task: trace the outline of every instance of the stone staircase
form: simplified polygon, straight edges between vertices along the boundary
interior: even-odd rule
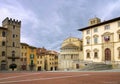
[[[101,70],[108,70],[112,69],[112,65],[110,64],[98,63],[89,63],[91,64],[87,64],[82,70],[96,70],[94,71]]]

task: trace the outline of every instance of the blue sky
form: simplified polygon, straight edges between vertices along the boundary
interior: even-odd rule
[[[95,16],[101,18],[102,21],[114,18],[120,16],[120,0],[0,0],[0,25],[2,25],[2,20],[3,20],[7,17],[8,17],[20,20],[22,21],[21,32],[21,42],[24,42],[29,44],[30,45],[38,47],[44,47],[51,50],[55,50],[59,51],[60,48],[63,41],[71,35],[71,36],[79,38],[82,38],[82,36],[81,32],[77,31],[77,29],[87,26],[88,26],[88,20],[95,17]]]

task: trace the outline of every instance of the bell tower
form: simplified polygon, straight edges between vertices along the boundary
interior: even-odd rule
[[[97,17],[90,19],[89,22],[89,26],[97,24],[101,22],[101,19]]]

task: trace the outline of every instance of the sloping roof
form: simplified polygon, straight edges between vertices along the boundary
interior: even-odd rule
[[[116,21],[120,20],[120,17],[116,17],[118,18],[114,18],[100,23],[93,25],[82,28],[78,29],[78,31],[82,31],[90,28],[95,27],[106,24]]]
[[[27,43],[21,43],[19,44],[29,46]]]
[[[7,28],[1,27],[0,28],[0,29],[7,30]]]
[[[80,48],[72,43],[70,43],[66,45],[60,48],[64,48],[73,47],[77,47]]]

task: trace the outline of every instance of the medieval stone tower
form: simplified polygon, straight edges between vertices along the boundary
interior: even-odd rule
[[[2,40],[0,42],[3,42],[1,43],[2,45],[0,47],[0,52],[2,53],[1,56],[0,61],[1,61],[0,65],[0,69],[3,70],[12,70],[12,71],[16,70],[20,70],[20,35],[21,21],[20,21],[13,19],[7,17],[7,18],[2,21],[2,28],[0,28],[0,30],[2,34]],[[2,30],[1,29],[4,29],[4,31]]]

